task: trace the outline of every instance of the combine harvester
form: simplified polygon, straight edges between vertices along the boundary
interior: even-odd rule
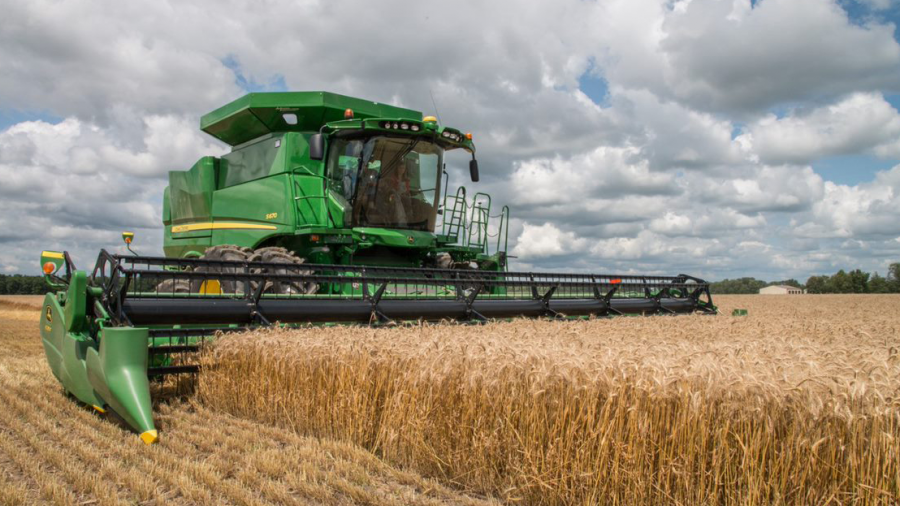
[[[490,196],[479,192],[468,200],[464,186],[449,195],[443,152],[460,148],[471,154],[471,180],[479,180],[473,137],[411,110],[328,93],[251,93],[201,118],[202,130],[233,147],[221,158],[203,157],[190,170],[170,172],[163,207],[165,257],[115,255],[102,251],[92,272],[76,270],[67,252],[44,251],[40,262],[52,292],[46,295],[40,327],[49,365],[68,393],[101,412],[111,408],[149,444],[159,437],[152,419],[150,381],[170,374],[195,373],[199,368],[191,359],[201,346],[219,334],[261,326],[336,323],[376,325],[407,321],[479,321],[520,317],[578,317],[716,312],[706,282],[686,275],[672,277],[507,272],[508,207],[493,216]],[[123,235],[129,250],[133,234]]]

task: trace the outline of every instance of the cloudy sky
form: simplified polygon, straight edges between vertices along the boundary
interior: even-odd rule
[[[517,268],[695,274],[712,280],[745,275],[777,280],[858,267],[881,272],[900,255],[900,3],[896,0],[621,0],[529,2],[511,1],[236,1],[0,0],[0,273],[37,273],[40,249],[68,249],[82,267],[93,262],[100,247],[119,248],[121,230],[135,230],[139,252],[161,254],[160,199],[168,171],[186,169],[201,155],[226,153],[226,148],[198,131],[199,116],[249,91],[328,90],[432,112],[432,93],[443,122],[475,133],[484,189],[512,207],[511,245]],[[449,156],[456,182],[463,183],[464,156]]]

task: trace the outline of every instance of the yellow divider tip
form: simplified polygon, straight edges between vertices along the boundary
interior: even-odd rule
[[[94,409],[100,413],[103,414],[107,413],[106,412],[104,409],[99,406],[93,405],[93,409]]]
[[[145,444],[150,445],[156,443],[158,440],[158,430],[150,430],[143,432],[140,436],[140,438]]]

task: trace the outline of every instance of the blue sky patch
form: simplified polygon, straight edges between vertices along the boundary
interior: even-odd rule
[[[42,121],[54,124],[61,122],[63,118],[45,112],[35,111],[30,111],[6,110],[0,109],[0,131],[5,130],[11,126],[22,122],[31,121]]]
[[[894,37],[898,38],[897,26],[900,26],[900,3],[893,1],[887,9],[875,9],[870,5],[859,0],[838,0],[838,4],[845,10],[851,23],[859,26],[863,26],[872,22],[881,23],[893,23],[895,27]]]
[[[610,102],[608,82],[600,73],[593,60],[591,60],[589,67],[578,79],[578,87],[585,95],[598,105],[605,108],[610,106]]]
[[[235,74],[235,83],[247,92],[271,92],[288,91],[283,75],[277,74],[271,76],[268,83],[258,83],[252,76],[248,79],[244,74],[241,65],[233,55],[230,55],[220,61]]]
[[[844,155],[827,157],[812,163],[813,170],[824,179],[840,184],[849,185],[854,185],[873,181],[876,172],[890,169],[900,163],[898,159],[884,159],[869,155]]]

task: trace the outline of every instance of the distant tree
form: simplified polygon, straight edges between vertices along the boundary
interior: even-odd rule
[[[790,279],[778,281],[769,282],[767,286],[778,285],[790,286],[798,288],[806,288],[800,282],[792,278]]]
[[[869,289],[868,284],[870,275],[858,269],[856,269],[848,273],[850,288],[850,293],[868,293]]]
[[[750,277],[735,279],[727,279],[709,284],[712,293],[723,294],[749,294],[758,293],[759,289],[767,286],[767,282]]]
[[[806,285],[808,294],[809,293],[817,294],[828,293],[829,276],[811,276],[807,281]]]
[[[842,269],[832,276],[831,276],[826,285],[827,286],[826,293],[852,293],[852,283],[849,275]]]
[[[20,289],[21,282],[18,276],[11,276],[7,281],[6,289],[8,294],[18,294]]]
[[[868,285],[869,293],[889,293],[890,287],[887,280],[876,272],[874,272],[869,280]]]
[[[886,278],[886,282],[888,285],[888,291],[891,293],[900,293],[900,263],[894,263],[890,264]]]
[[[47,292],[48,288],[45,283],[43,277],[39,276],[5,275],[0,275],[0,294],[5,295],[29,295],[42,294]]]

